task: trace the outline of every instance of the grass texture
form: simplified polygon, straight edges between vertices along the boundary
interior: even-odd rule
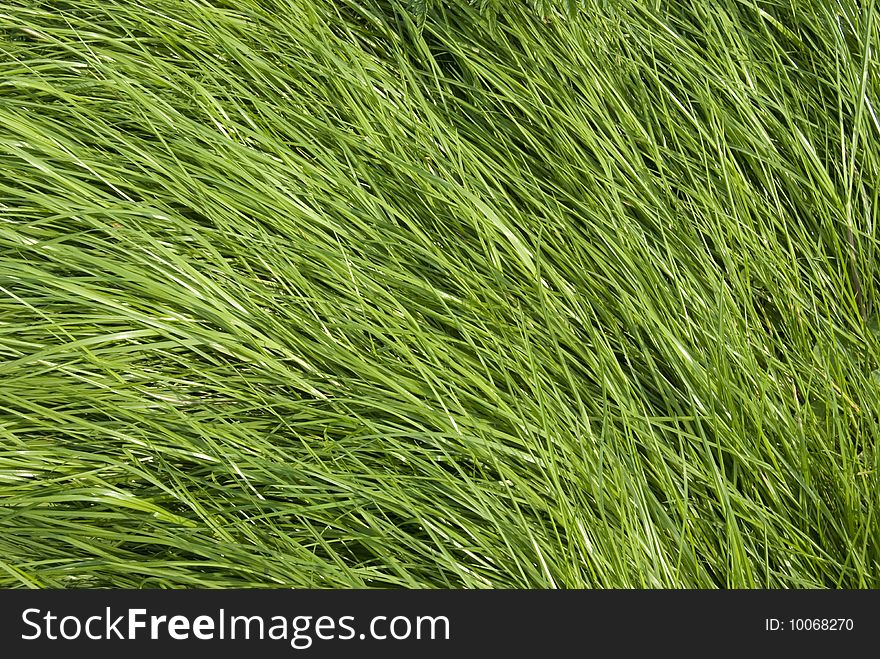
[[[880,182],[880,19],[875,0],[588,0],[577,7],[500,3],[491,12],[458,0],[427,3],[419,10],[375,0],[0,0],[0,587],[880,587],[880,339],[877,259]]]

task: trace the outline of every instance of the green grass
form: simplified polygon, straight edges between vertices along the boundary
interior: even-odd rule
[[[460,0],[427,3],[424,16],[375,0],[0,0],[0,587],[880,587],[880,338],[877,258],[880,182],[880,8],[875,0],[629,0],[585,2],[576,12],[510,1],[484,13]]]

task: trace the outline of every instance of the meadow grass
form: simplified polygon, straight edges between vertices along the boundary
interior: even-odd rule
[[[410,5],[368,0],[0,0],[0,587],[880,587],[880,337],[877,260],[880,181],[880,17],[876,0],[587,0],[578,6],[497,2],[487,9],[456,0]]]

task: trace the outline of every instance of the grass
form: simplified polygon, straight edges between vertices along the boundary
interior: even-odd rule
[[[876,0],[588,0],[572,11],[510,2],[484,13],[460,0],[426,3],[423,15],[377,0],[0,0],[0,587],[880,587],[880,337],[877,260],[880,183],[880,19]]]

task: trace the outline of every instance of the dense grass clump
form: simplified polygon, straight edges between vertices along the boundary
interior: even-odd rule
[[[880,183],[880,21],[874,0],[626,0],[574,3],[497,3],[492,12],[461,0],[401,5],[375,0],[0,0],[0,586],[59,587],[315,586],[332,587],[880,587],[880,337],[877,257]]]

